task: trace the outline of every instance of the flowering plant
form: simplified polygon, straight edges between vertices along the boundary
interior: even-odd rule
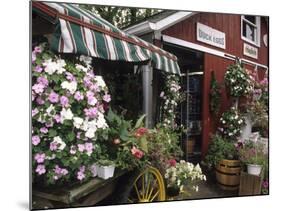
[[[101,76],[95,75],[91,65],[91,58],[84,56],[77,58],[72,61],[63,59],[55,55],[49,50],[47,44],[42,44],[33,48],[32,55],[32,156],[33,178],[40,178],[48,184],[66,182],[73,180],[83,181],[91,177],[91,166],[96,159],[95,151],[99,149],[99,145],[95,142],[103,133],[108,126],[105,120],[104,115],[107,106],[110,101],[110,96],[106,85]]]
[[[140,117],[133,128],[132,123],[133,122],[125,120],[122,116],[118,115],[109,109],[106,119],[109,126],[107,135],[104,139],[99,141],[101,148],[103,156],[108,154],[108,159],[116,161],[115,162],[116,167],[123,169],[128,169],[130,170],[136,167],[139,168],[143,168],[147,163],[147,152],[146,137],[149,131],[145,128],[141,127],[142,119],[143,121],[144,116]]]
[[[266,164],[268,151],[267,147],[268,147],[267,143],[264,140],[266,139],[260,139],[260,136],[258,132],[256,133],[252,133],[248,140],[240,140],[236,143],[236,147],[238,148],[239,157],[242,162],[246,164],[252,164],[265,166]]]
[[[245,124],[245,120],[243,116],[239,114],[237,108],[233,107],[232,106],[229,110],[223,113],[220,119],[220,122],[222,127],[220,128],[219,129],[224,136],[228,138],[233,140],[234,139],[240,135],[242,131],[241,129],[244,124]]]
[[[171,165],[167,168],[165,174],[165,178],[167,182],[167,186],[170,187],[178,187],[182,192],[185,185],[193,189],[197,192],[198,190],[198,186],[194,183],[201,180],[206,181],[206,176],[203,174],[199,164],[198,163],[195,167],[192,163],[187,162],[183,160],[179,160],[181,161],[177,163],[175,162],[170,162]]]
[[[160,93],[160,97],[163,101],[162,111],[163,115],[162,118],[163,122],[163,126],[167,127],[176,128],[176,124],[175,122],[176,116],[176,109],[178,105],[182,100],[184,96],[182,92],[181,94],[180,88],[181,90],[180,84],[180,80],[179,76],[175,75],[172,75],[168,74],[170,75],[165,75],[165,85],[164,90]]]
[[[239,61],[236,62],[236,63],[229,66],[226,72],[224,77],[226,86],[229,88],[231,96],[236,97],[246,96],[252,91],[253,87],[252,79],[245,69]]]
[[[155,128],[149,131],[149,135],[147,137],[148,153],[148,157],[152,165],[159,169],[164,175],[166,167],[167,163],[170,159],[179,159],[183,154],[179,143],[180,137],[180,133],[170,128],[165,127],[161,124],[158,124]]]

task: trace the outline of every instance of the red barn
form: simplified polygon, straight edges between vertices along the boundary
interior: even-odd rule
[[[165,11],[136,24],[125,29],[129,33],[134,34],[146,40],[155,44],[177,56],[182,74],[183,89],[188,91],[189,95],[189,99],[181,109],[181,114],[182,122],[188,124],[191,129],[188,137],[195,140],[195,154],[202,158],[207,151],[210,138],[210,134],[214,133],[218,125],[218,118],[223,111],[230,106],[230,102],[223,88],[222,93],[222,105],[219,113],[216,117],[209,111],[209,104],[210,84],[212,71],[219,83],[223,84],[225,71],[229,65],[233,63],[236,57],[240,58],[246,69],[258,72],[259,79],[262,79],[268,70],[269,57],[268,42],[269,25],[268,17],[246,15],[226,14],[195,12]]]

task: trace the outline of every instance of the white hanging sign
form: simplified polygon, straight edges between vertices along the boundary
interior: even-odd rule
[[[210,45],[225,49],[226,47],[225,33],[217,30],[205,25],[198,22],[197,25],[197,39],[198,41],[206,43]]]
[[[252,58],[253,58],[257,59],[258,57],[258,49],[252,46],[245,43],[244,42],[243,53],[243,54]]]

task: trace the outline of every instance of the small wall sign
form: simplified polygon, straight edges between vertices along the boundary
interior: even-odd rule
[[[243,54],[252,58],[253,58],[257,59],[258,57],[258,49],[252,46],[245,43],[244,42],[243,53]]]
[[[197,40],[208,44],[214,46],[225,49],[226,47],[225,33],[217,30],[205,25],[198,22],[197,25]]]

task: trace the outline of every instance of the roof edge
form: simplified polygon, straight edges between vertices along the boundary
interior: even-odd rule
[[[136,35],[140,35],[151,32],[156,31],[162,31],[179,22],[196,14],[196,12],[187,12],[179,11],[179,12],[172,14],[155,23],[153,23],[147,20],[145,21],[129,27],[123,30],[125,31],[125,32]]]

